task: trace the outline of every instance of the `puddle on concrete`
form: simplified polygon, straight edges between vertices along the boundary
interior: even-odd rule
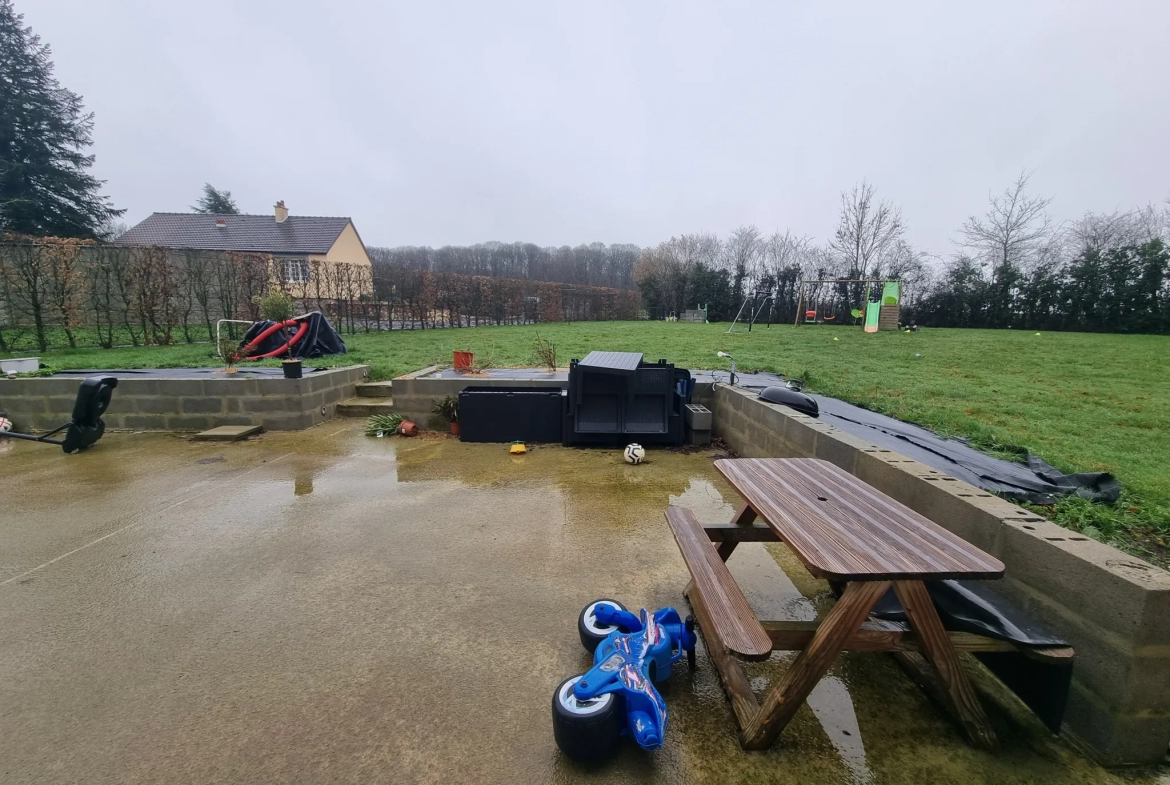
[[[472,445],[434,436],[410,440],[365,438],[358,423],[331,423],[306,432],[270,434],[240,445],[206,445],[168,436],[111,434],[92,453],[74,456],[23,442],[0,455],[0,753],[9,781],[213,781],[813,783],[1120,783],[1055,739],[988,677],[977,680],[1003,748],[991,755],[967,747],[947,716],[885,656],[845,655],[800,709],[777,746],[763,754],[740,751],[730,709],[705,654],[693,674],[680,664],[664,691],[672,715],[667,744],[652,756],[629,744],[612,763],[588,769],[562,757],[552,740],[547,707],[554,685],[590,663],[573,630],[578,610],[590,599],[612,595],[632,605],[685,607],[680,593],[688,577],[661,513],[666,504],[682,504],[709,520],[727,520],[738,500],[705,456],[654,452],[642,467],[625,465],[618,450],[574,450],[540,446],[517,458],[498,445]],[[728,562],[759,614],[779,619],[813,620],[832,604],[825,584],[810,577],[783,545],[744,544]],[[748,670],[761,689],[775,682],[792,656],[780,653]],[[1155,782],[1157,772],[1136,774],[1126,781]]]

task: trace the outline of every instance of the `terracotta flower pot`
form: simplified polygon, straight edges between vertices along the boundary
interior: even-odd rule
[[[456,371],[467,371],[472,369],[474,361],[474,353],[465,351],[453,351],[453,366]]]
[[[410,420],[404,420],[399,426],[398,433],[403,436],[412,437],[417,435],[418,431],[418,426]]]
[[[460,432],[460,427],[458,421],[453,421],[449,423],[450,432],[452,435],[459,436]]]

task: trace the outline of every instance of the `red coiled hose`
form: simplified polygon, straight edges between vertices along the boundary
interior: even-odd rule
[[[284,344],[275,350],[264,354],[246,357],[247,360],[256,360],[274,357],[289,351],[291,347],[304,337],[309,325],[308,320],[300,321],[296,319],[292,319],[276,323],[265,329],[244,347],[244,352],[249,352],[271,335],[284,328],[299,325],[297,332]]]

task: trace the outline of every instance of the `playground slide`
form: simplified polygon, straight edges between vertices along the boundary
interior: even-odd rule
[[[864,327],[864,331],[868,333],[873,333],[878,332],[881,304],[880,302],[868,302],[866,306]]]

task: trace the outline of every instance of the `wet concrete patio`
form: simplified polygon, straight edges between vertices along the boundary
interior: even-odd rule
[[[0,442],[0,781],[6,783],[416,782],[911,783],[1102,783],[1122,781],[1052,737],[988,676],[975,676],[1002,746],[993,754],[970,749],[945,714],[885,655],[845,655],[769,753],[743,753],[736,743],[734,722],[713,670],[701,650],[696,673],[679,664],[664,692],[671,712],[666,745],[653,755],[628,745],[613,763],[588,769],[564,758],[553,743],[548,707],[555,684],[589,665],[574,630],[577,613],[588,600],[611,595],[631,606],[680,606],[687,573],[661,513],[670,502],[694,508],[703,520],[727,519],[738,499],[711,466],[711,454],[651,453],[647,465],[626,466],[617,451],[541,447],[514,457],[498,445],[466,445],[442,436],[407,440],[366,438],[357,422],[331,422],[308,431],[271,433],[250,442],[223,445],[158,434],[110,434],[90,452],[72,457],[46,445]],[[729,563],[757,611],[772,618],[813,619],[832,602],[826,585],[807,576],[783,546],[741,545]],[[750,670],[758,689],[784,671],[784,655]],[[1125,773],[1126,782],[1165,782],[1165,772]]]

